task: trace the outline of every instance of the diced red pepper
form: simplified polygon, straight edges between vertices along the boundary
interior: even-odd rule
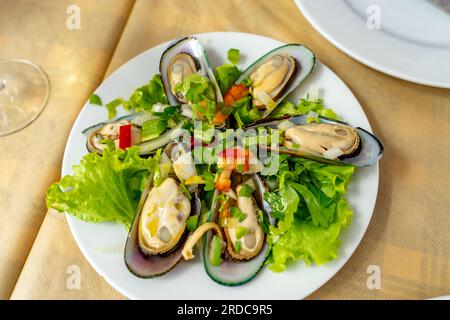
[[[119,148],[120,148],[124,150],[132,145],[131,141],[132,141],[132,130],[131,124],[127,124],[127,125],[120,126],[119,131]]]
[[[247,148],[245,151],[244,171],[249,171],[249,164],[250,160],[249,151]]]

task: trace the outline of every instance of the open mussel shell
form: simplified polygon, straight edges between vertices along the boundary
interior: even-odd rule
[[[116,124],[120,125],[121,123],[125,124],[130,123],[136,118],[136,115],[127,115],[125,116],[119,117],[115,119],[108,121],[101,122],[91,126],[83,130],[82,132],[86,137],[87,141],[86,142],[86,147],[89,152],[95,152],[101,154],[103,153],[103,149],[107,147],[105,143],[102,147],[97,146],[97,142],[100,144],[99,141],[94,141],[99,139],[94,138],[98,132],[107,125]]]
[[[280,57],[284,60],[288,61],[292,61],[287,68],[286,79],[282,83],[282,87],[277,88],[276,92],[271,97],[275,103],[264,111],[262,118],[266,118],[284,98],[300,85],[308,76],[314,68],[316,60],[314,53],[305,46],[298,44],[288,44],[272,50],[262,56],[246,69],[241,75],[236,82],[238,84],[247,79],[257,70],[276,56]],[[275,68],[278,63],[273,65]],[[267,94],[272,95],[268,91]]]
[[[209,258],[211,243],[214,234],[211,230],[205,236],[202,256],[205,270],[211,279],[220,284],[228,286],[237,286],[245,284],[254,278],[261,270],[270,252],[270,248],[266,242],[265,235],[262,248],[257,255],[249,260],[238,260],[231,257],[225,248],[224,257],[222,263],[218,266],[212,265]],[[267,189],[263,181],[260,176],[252,173],[252,177],[257,187],[253,195],[254,199],[258,206],[269,219],[271,224],[275,224],[275,220],[270,215],[270,208],[267,202],[264,201],[264,194]],[[209,213],[208,221],[210,221],[218,223],[219,215],[219,192],[216,191],[213,198],[211,210]]]
[[[162,54],[160,62],[160,72],[164,89],[169,101],[170,105],[178,105],[186,102],[183,97],[177,96],[174,93],[174,85],[182,81],[184,77],[193,73],[198,73],[206,77],[210,80],[215,91],[216,101],[218,103],[223,101],[221,93],[208,59],[205,49],[197,38],[192,36],[189,36],[184,38],[177,40],[168,46],[168,47]]]
[[[124,260],[127,267],[134,275],[143,278],[150,278],[163,275],[175,267],[182,258],[182,251],[185,243],[190,233],[185,229],[175,246],[168,251],[160,254],[151,254],[141,247],[140,234],[140,225],[141,217],[144,205],[153,187],[153,177],[149,177],[149,182],[141,197],[137,213],[134,220],[127,239],[124,252]],[[190,216],[196,215],[199,216],[201,211],[201,201],[197,191],[192,194]]]
[[[341,156],[337,159],[330,159],[309,153],[282,146],[277,147],[277,151],[280,153],[307,158],[313,160],[336,165],[349,164],[361,167],[368,166],[376,164],[383,154],[384,150],[383,144],[381,142],[376,136],[364,129],[359,127],[354,128],[347,123],[323,117],[318,117],[320,123],[341,126],[346,126],[354,130],[358,136],[358,142],[359,144],[351,154]],[[263,120],[245,128],[247,130],[260,128],[260,127],[277,129],[280,123],[283,122],[288,121],[294,125],[302,126],[308,124],[308,115],[300,115],[302,116],[289,117],[285,117],[277,119],[269,119]]]
[[[98,132],[107,126],[116,125],[120,126],[124,124],[131,123],[138,136],[144,121],[152,119],[153,116],[145,112],[135,114],[122,116],[112,120],[98,123],[85,129],[81,132],[86,136],[86,147],[89,152],[95,152],[99,154],[102,154],[107,145],[101,142],[101,138],[97,137]],[[180,137],[183,133],[182,127],[189,121],[187,118],[183,118],[179,123],[156,138],[144,142],[140,142],[135,145],[139,147],[139,155],[145,157],[150,155],[160,148],[164,147],[172,141]]]

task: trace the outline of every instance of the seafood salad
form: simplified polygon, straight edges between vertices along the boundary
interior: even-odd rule
[[[301,86],[315,68],[316,60],[314,53],[301,44],[288,44],[267,52],[243,70],[239,66],[239,49],[229,49],[227,62],[219,67],[211,65],[204,47],[197,38],[189,36],[171,43],[160,57],[159,74],[153,75],[148,83],[135,90],[128,99],[118,98],[104,105],[108,113],[108,118],[83,130],[86,141],[86,154],[70,175],[53,184],[47,191],[47,206],[89,222],[115,222],[123,225],[128,232],[124,250],[124,262],[129,271],[137,277],[150,278],[165,275],[183,261],[198,259],[208,276],[217,283],[228,286],[239,286],[253,280],[264,267],[280,273],[297,261],[318,264],[327,263],[338,256],[341,241],[338,237],[351,222],[352,212],[345,195],[353,174],[360,167],[375,165],[383,155],[383,146],[380,140],[368,131],[345,122],[321,98],[308,95],[299,101],[292,101],[292,92]],[[102,98],[94,94],[89,99],[90,104],[103,106]],[[116,109],[119,105],[128,113],[116,118]]]

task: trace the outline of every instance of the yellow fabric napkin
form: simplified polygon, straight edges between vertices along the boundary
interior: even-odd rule
[[[335,48],[314,30],[304,18],[291,0],[273,1],[234,0],[224,1],[177,0],[157,1],[137,0],[108,68],[107,75],[136,55],[159,43],[188,34],[215,31],[240,31],[260,34],[288,42],[303,43],[312,49],[319,59],[339,75],[348,85],[362,105],[376,134],[384,141],[386,149],[380,168],[380,187],[377,203],[371,223],[363,240],[353,256],[335,277],[309,298],[314,299],[337,298],[341,299],[426,298],[450,293],[450,267],[449,240],[450,221],[448,217],[449,199],[449,149],[450,91],[413,84],[379,73],[353,60]],[[51,211],[46,217],[11,298],[124,298],[105,283],[87,263],[76,246],[62,216]],[[38,187],[34,186],[33,191],[40,191],[41,210],[46,185],[56,177],[60,168],[61,154],[56,154],[53,160],[52,174],[48,176],[48,168],[33,168],[49,178]],[[79,265],[81,277],[80,289],[67,289],[71,265]],[[81,106],[88,93],[86,88],[83,99],[66,99],[67,103],[78,104],[73,113]],[[57,150],[63,150],[65,137],[58,140]],[[73,120],[73,116],[61,115],[67,125]],[[380,283],[374,282],[373,274],[381,272]],[[108,30],[106,26],[91,32],[104,34]],[[23,196],[11,197],[14,204],[23,201]],[[11,210],[11,217],[21,212],[33,210]]]

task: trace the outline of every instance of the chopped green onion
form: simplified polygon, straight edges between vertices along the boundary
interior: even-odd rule
[[[109,139],[104,139],[106,140],[101,140],[100,143],[102,144],[106,144],[106,145],[109,150],[113,150],[115,149],[115,145],[113,140]]]
[[[231,213],[234,218],[238,219],[239,222],[243,222],[247,217],[247,214],[246,214],[241,210],[237,207],[231,207],[230,209]]]
[[[188,231],[192,232],[196,230],[198,226],[198,222],[199,220],[198,215],[194,215],[194,216],[189,217],[187,221],[186,227]]]
[[[92,94],[89,98],[89,103],[95,105],[102,106],[103,104],[101,99],[98,95],[94,94]]]
[[[214,266],[218,266],[223,262],[222,257],[221,257],[224,245],[220,237],[216,235],[214,235],[212,240],[211,243],[209,255],[210,263]]]
[[[250,87],[252,85],[252,81],[248,78],[246,79],[245,79],[240,83],[248,87]]]
[[[252,122],[257,120],[261,118],[261,113],[257,108],[253,108],[249,111],[248,115],[249,117],[252,121]]]
[[[238,194],[239,196],[244,197],[250,197],[252,195],[253,191],[253,190],[249,185],[245,184],[244,184],[240,190]]]
[[[320,123],[320,119],[318,117],[308,116],[306,120],[306,121],[308,124],[311,123]]]
[[[110,102],[105,105],[108,111],[108,118],[111,119],[115,117],[117,113],[116,108],[122,104],[123,103],[123,99],[121,98],[117,98]]]
[[[159,119],[152,119],[144,122],[142,126],[142,139],[141,137],[142,142],[148,141],[156,138],[160,136],[167,128],[167,122],[162,120],[162,119],[157,118]]]
[[[237,164],[236,167],[236,172],[240,172],[241,173],[245,172],[245,168],[244,164]]]
[[[180,183],[180,186],[181,188],[185,193],[189,200],[191,200],[192,197],[191,194],[184,183]]]
[[[233,64],[237,64],[239,61],[240,51],[237,49],[232,48],[228,50],[227,55],[228,60]]]
[[[226,203],[229,199],[230,197],[227,195],[223,193],[219,195],[218,198],[219,204],[220,202],[219,212],[223,212],[222,211],[224,208]]]
[[[242,249],[242,245],[241,240],[240,242],[239,240],[234,243],[234,248],[236,253],[240,253],[240,252]]]
[[[247,228],[240,226],[238,228],[237,226],[236,233],[236,237],[239,239],[246,235],[249,232]]]
[[[270,223],[267,216],[262,210],[258,210],[258,215],[260,223],[262,229],[265,234],[269,234],[270,230],[269,226],[270,224]]]

